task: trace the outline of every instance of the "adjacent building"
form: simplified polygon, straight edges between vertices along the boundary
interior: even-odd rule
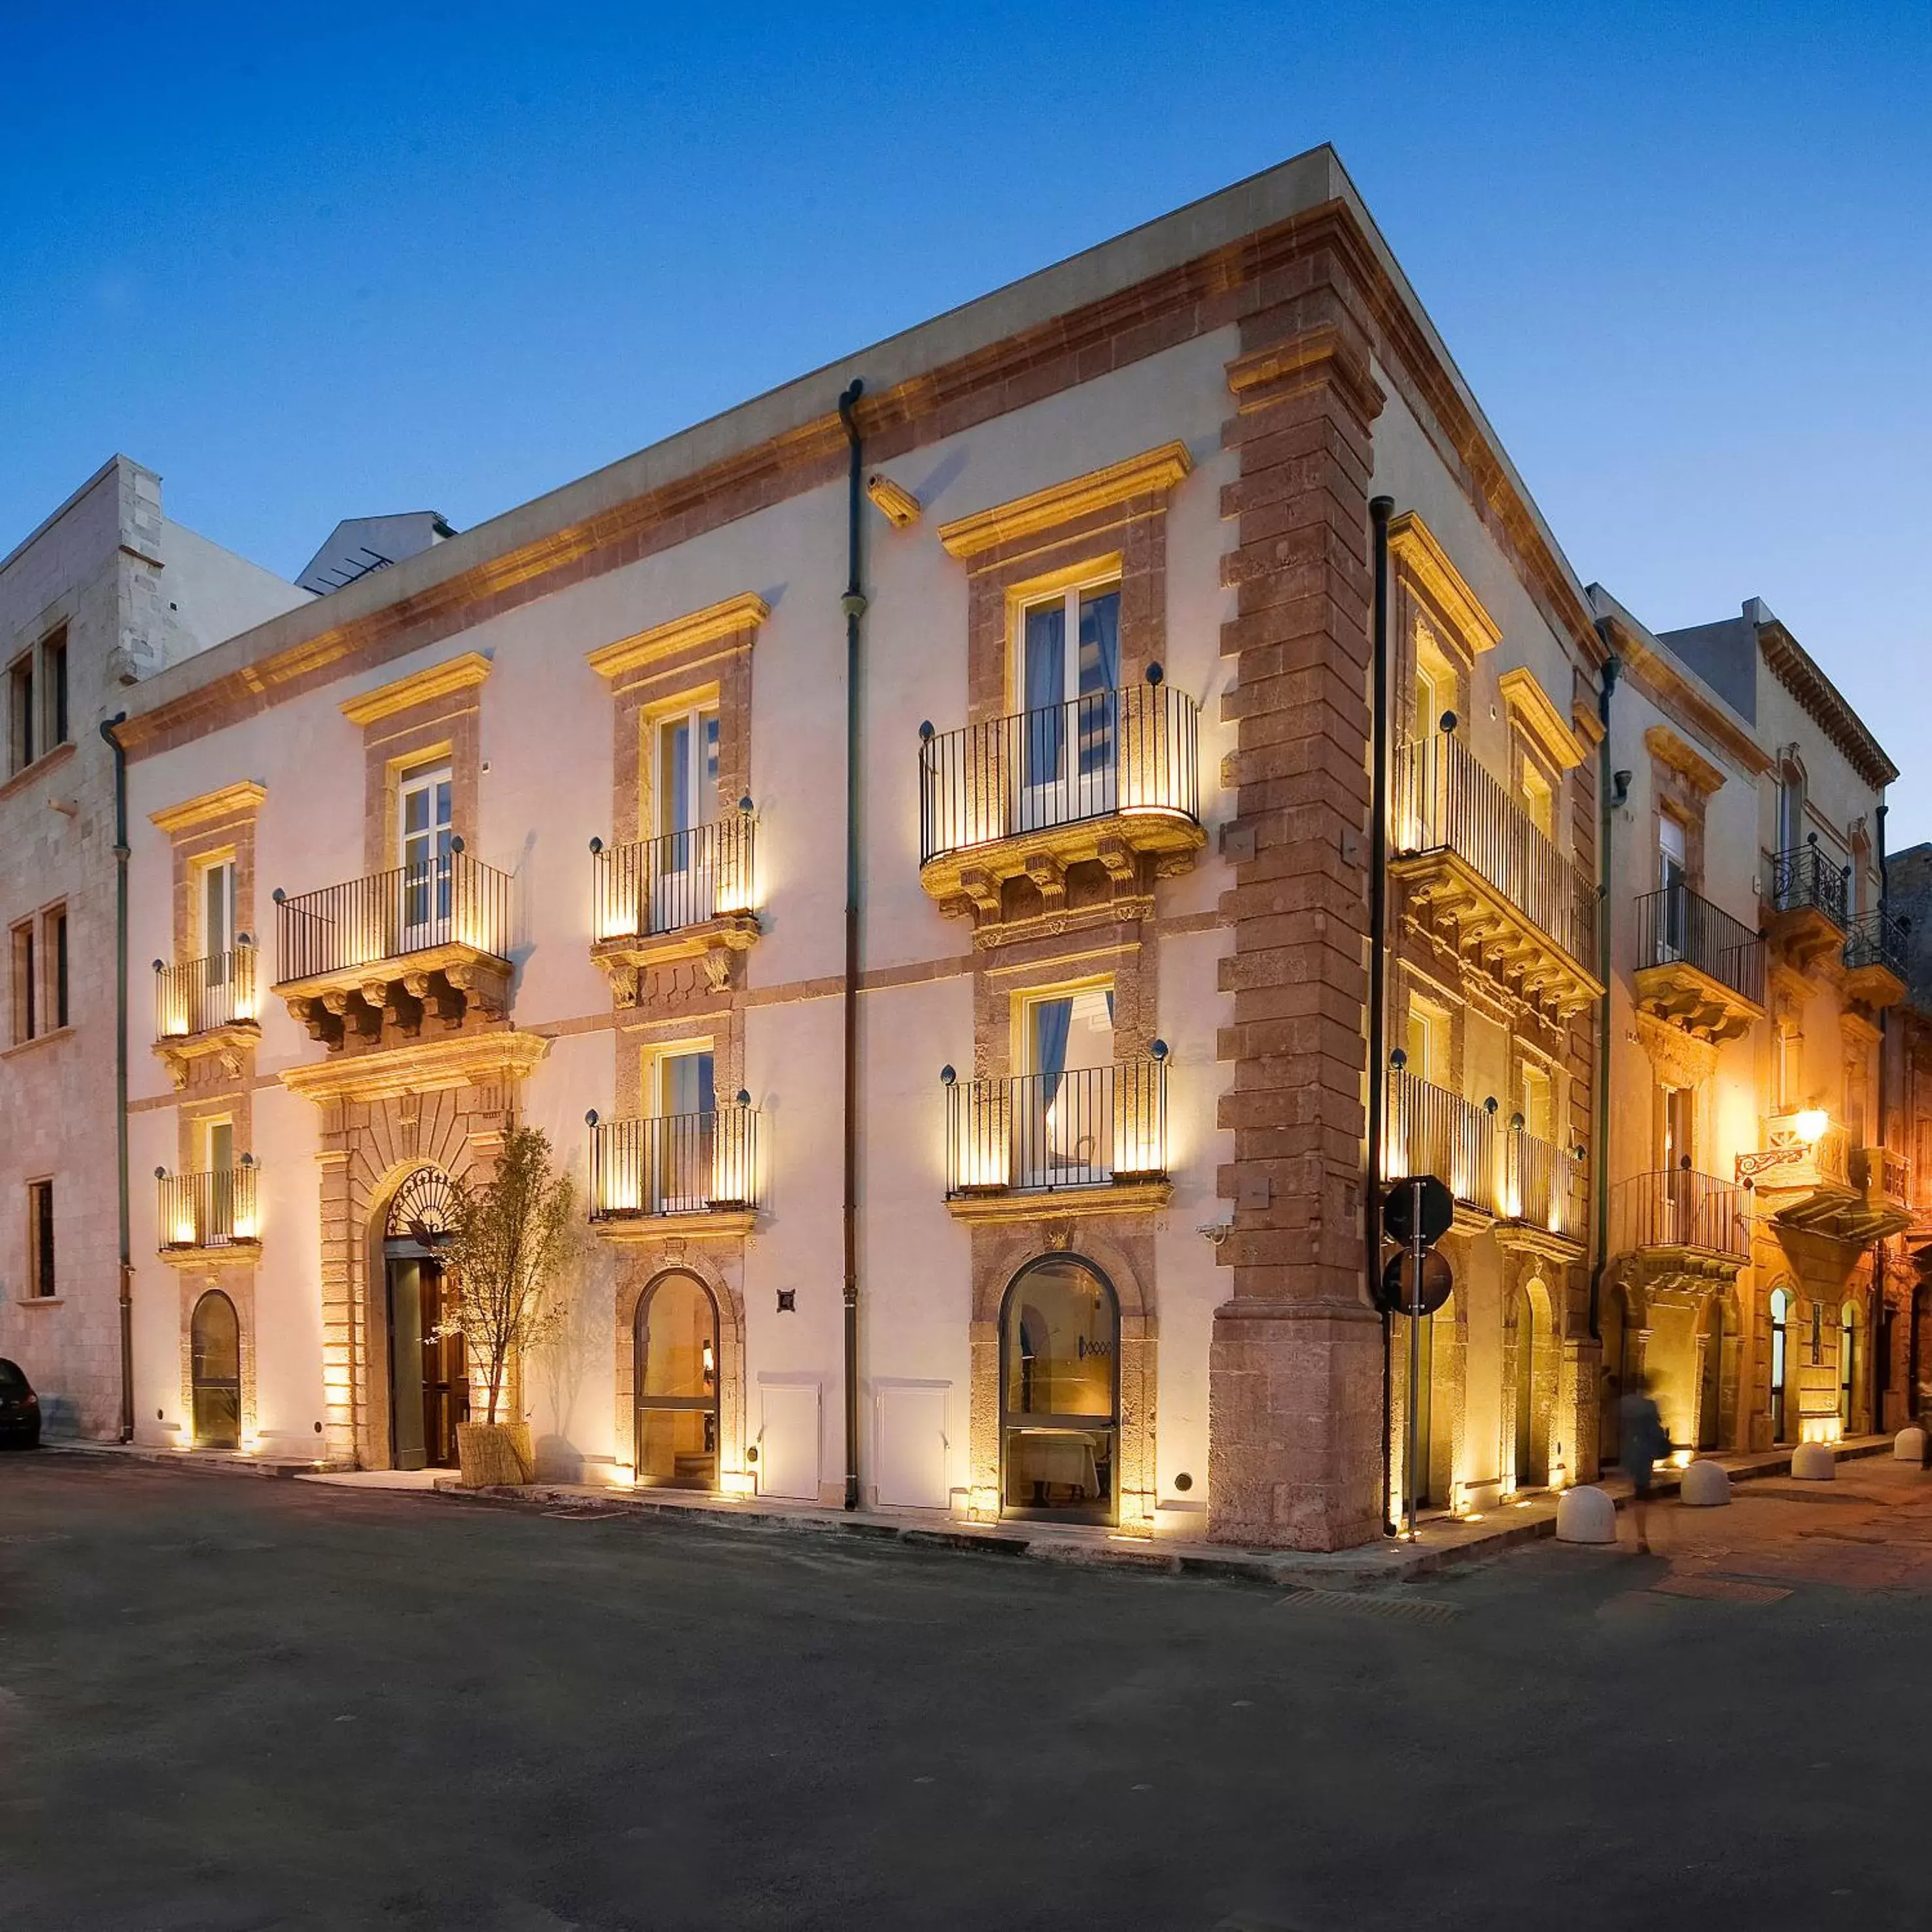
[[[1657,638],[1573,572],[1334,154],[1324,148],[950,314],[463,534],[450,533],[145,679],[125,693],[130,959],[156,963],[130,1021],[131,1411],[138,1438],[379,1468],[446,1463],[471,1390],[460,1345],[442,1334],[450,1184],[484,1173],[512,1122],[542,1126],[579,1184],[584,1216],[566,1339],[522,1365],[516,1399],[548,1474],[992,1519],[1018,1514],[1261,1545],[1342,1547],[1382,1534],[1409,1472],[1426,1508],[1466,1513],[1598,1473],[1616,1390],[1644,1367],[1686,1446],[1864,1426],[1871,1402],[1826,1412],[1904,1182],[1881,1151],[1876,1017],[1895,999],[1872,839],[1888,762],[1822,674],[1760,606],[1736,626]],[[1424,1328],[1416,1414],[1407,1413],[1406,1324],[1376,1312],[1366,1227],[1382,1182],[1426,1171],[1452,1186],[1454,1294]],[[1388,884],[1382,949],[1370,896],[1380,832]]]
[[[123,1418],[116,1141],[116,886],[114,758],[99,726],[130,706],[141,682],[190,658],[218,640],[309,599],[294,587],[166,517],[154,472],[116,456],[0,562],[0,665],[7,681],[4,774],[0,782],[0,895],[8,948],[0,1035],[0,1354],[28,1365],[53,1430],[91,1436],[115,1434]]]

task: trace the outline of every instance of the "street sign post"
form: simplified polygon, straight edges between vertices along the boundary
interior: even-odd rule
[[[1381,1285],[1384,1306],[1406,1313],[1408,1322],[1408,1398],[1406,1412],[1405,1534],[1412,1541],[1416,1534],[1418,1426],[1420,1370],[1420,1322],[1448,1301],[1454,1280],[1448,1259],[1433,1248],[1454,1223],[1454,1199],[1451,1190],[1433,1174],[1405,1178],[1390,1183],[1383,1202],[1384,1233],[1401,1249],[1385,1268]]]

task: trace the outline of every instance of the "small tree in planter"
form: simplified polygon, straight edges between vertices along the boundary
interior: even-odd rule
[[[446,1252],[454,1289],[454,1310],[441,1332],[461,1334],[472,1360],[482,1371],[488,1395],[485,1420],[459,1424],[457,1432],[462,1482],[466,1487],[526,1482],[532,1472],[528,1431],[520,1419],[499,1420],[499,1412],[513,1362],[559,1332],[568,1310],[550,1288],[565,1260],[573,1226],[574,1190],[569,1178],[556,1171],[548,1137],[538,1130],[518,1125],[506,1134],[494,1174],[478,1187],[454,1181],[451,1236]]]

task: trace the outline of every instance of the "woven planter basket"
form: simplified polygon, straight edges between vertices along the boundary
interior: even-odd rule
[[[466,1488],[520,1485],[531,1480],[533,1462],[529,1430],[526,1424],[464,1423],[458,1424],[456,1432],[461,1485]]]

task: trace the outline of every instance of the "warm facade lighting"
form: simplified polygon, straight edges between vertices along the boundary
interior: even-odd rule
[[[1828,1114],[1822,1108],[1809,1108],[1800,1112],[1793,1117],[1793,1128],[1799,1138],[1808,1144],[1814,1144],[1823,1138],[1831,1126]]]

